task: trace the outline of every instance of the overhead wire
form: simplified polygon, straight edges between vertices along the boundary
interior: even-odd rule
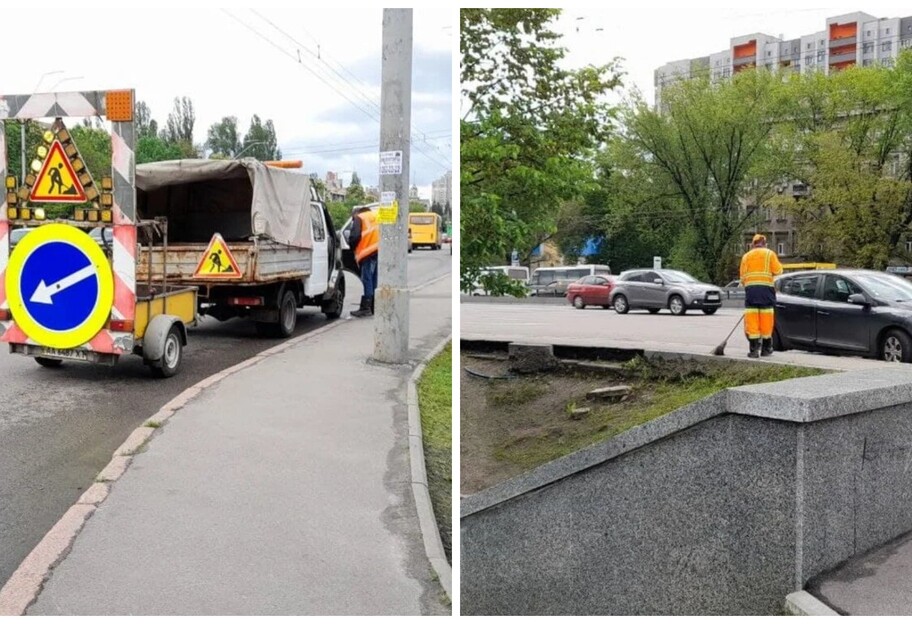
[[[309,53],[316,59],[321,62],[340,80],[350,87],[358,95],[361,102],[380,114],[381,110],[380,106],[376,101],[373,96],[361,89],[338,71],[330,64],[329,60],[333,60],[330,55],[320,50],[320,42],[312,35],[308,34],[318,46],[317,52],[308,47],[264,15],[252,8],[251,12],[265,22],[295,45]],[[450,165],[450,156],[426,140],[428,134],[414,124],[410,124],[412,135],[418,135],[418,139],[434,150]],[[370,86],[362,81],[338,61],[334,61],[337,66],[354,80],[358,82],[369,90]],[[414,148],[421,150],[413,143]],[[303,61],[299,57],[299,62]]]
[[[317,72],[309,66],[303,63],[299,55],[293,54],[278,44],[270,38],[243,21],[226,9],[221,9],[224,13],[278,50],[279,52],[288,57],[312,74],[319,80],[334,90],[352,105],[371,119],[379,124],[380,119],[353,100],[342,90]],[[427,159],[438,166],[447,169],[452,167],[449,163],[442,163],[434,157],[416,145],[409,139],[408,144],[413,147]]]

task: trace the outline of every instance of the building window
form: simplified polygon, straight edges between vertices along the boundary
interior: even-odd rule
[[[814,64],[814,56],[812,55],[807,55],[805,58],[805,62],[807,66],[813,66]]]
[[[888,35],[890,34],[890,28],[886,28],[885,30],[885,34]]]
[[[868,30],[867,32],[866,30],[866,37],[871,37],[872,35],[872,31]]]
[[[781,242],[780,242],[778,243],[777,244],[777,254],[780,255],[785,255],[785,243]]]
[[[868,53],[872,53],[874,48],[874,44],[872,43],[864,43],[863,46],[863,53],[868,54]]]
[[[819,42],[819,46],[822,47],[825,45],[825,40],[820,40]]]
[[[887,52],[893,51],[892,50],[892,41],[886,41],[882,43],[882,51]]]
[[[822,50],[817,52],[817,58],[818,62],[824,61],[823,60],[825,56],[825,51]]]
[[[769,58],[772,54],[772,52],[771,51],[767,51],[767,55]]]
[[[907,48],[912,47],[912,37],[910,37],[902,40],[901,44],[901,48]]]
[[[864,59],[862,65],[865,67],[872,65],[872,60],[870,59]]]
[[[912,241],[906,241],[905,244],[906,252],[911,253],[912,253]]]
[[[892,58],[886,58],[882,60],[882,64],[887,67],[892,67],[894,64],[894,59]]]
[[[810,50],[812,45],[813,44],[809,43],[807,45],[807,49]]]

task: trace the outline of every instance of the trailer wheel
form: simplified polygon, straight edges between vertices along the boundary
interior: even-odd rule
[[[59,368],[63,363],[63,361],[59,359],[43,357],[34,357],[36,362],[43,367],[52,368]]]
[[[162,356],[158,361],[152,364],[155,375],[162,378],[166,378],[174,376],[178,371],[182,362],[183,341],[180,329],[174,324],[170,329],[165,339]]]

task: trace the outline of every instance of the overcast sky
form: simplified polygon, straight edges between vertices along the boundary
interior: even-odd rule
[[[800,8],[800,3],[763,2],[737,9],[709,8],[665,9],[641,3],[641,8],[567,8],[561,16],[557,30],[565,35],[563,44],[568,50],[567,63],[573,67],[605,63],[617,56],[622,58],[621,67],[626,71],[624,92],[636,85],[649,103],[653,102],[655,69],[670,61],[705,56],[726,49],[732,37],[759,32],[775,36],[783,35],[787,39],[825,30],[826,18],[851,12],[862,11],[877,17],[900,17],[912,15],[912,5],[865,0],[849,4],[830,4],[828,8]]]
[[[209,125],[225,116],[237,116],[241,133],[246,132],[252,114],[274,121],[283,158],[303,160],[306,172],[338,171],[348,180],[356,170],[366,186],[378,184],[379,117],[382,21],[382,9],[235,9],[149,10],[57,9],[39,19],[37,12],[11,9],[4,12],[0,92],[8,94],[72,90],[136,89],[137,99],[145,101],[162,128],[176,96],[190,96],[196,112],[195,142],[204,143]],[[423,134],[413,135],[411,183],[419,186],[422,196],[430,197],[430,184],[452,166],[451,56],[456,34],[453,10],[414,9],[412,127]],[[57,33],[66,45],[54,45]]]

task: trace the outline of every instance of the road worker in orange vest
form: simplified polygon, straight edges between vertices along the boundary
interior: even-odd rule
[[[782,274],[783,268],[775,252],[767,248],[767,238],[759,233],[752,238],[752,248],[743,255],[740,266],[740,280],[745,290],[745,304],[744,329],[750,345],[749,357],[754,358],[773,355],[772,340],[774,324],[774,311],[776,299],[774,284],[774,277]]]
[[[366,206],[355,206],[352,211],[353,220],[349,238],[349,247],[354,250],[354,255],[359,268],[364,292],[358,310],[352,313],[352,317],[371,317],[374,312],[374,294],[377,286],[378,276],[378,254],[380,235],[377,213]]]

